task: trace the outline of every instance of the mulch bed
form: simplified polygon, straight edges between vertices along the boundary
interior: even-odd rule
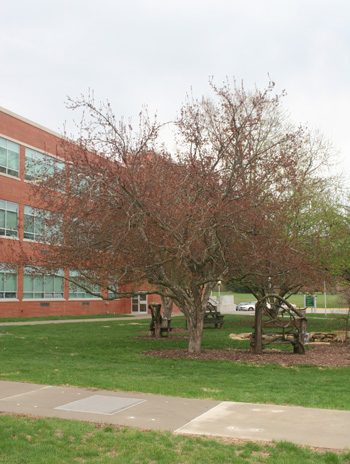
[[[157,340],[163,340],[165,341],[170,340],[188,340],[188,332],[189,331],[184,328],[173,328],[169,337],[163,336],[159,339]],[[156,339],[150,336],[150,331],[140,331],[137,333],[145,335],[143,335],[132,337],[130,338],[137,339]],[[177,335],[179,334],[186,334],[184,335]]]
[[[301,355],[295,354],[291,351],[283,351],[266,349],[262,355],[257,355],[247,350],[238,350],[234,349],[230,350],[203,350],[198,354],[189,353],[187,349],[177,349],[155,350],[144,352],[143,355],[165,358],[179,358],[209,360],[214,360],[240,362],[244,362],[256,364],[279,364],[283,366],[296,365],[311,365],[323,367],[350,367],[350,343],[335,343],[327,344],[313,345],[311,349],[308,349],[305,355]]]

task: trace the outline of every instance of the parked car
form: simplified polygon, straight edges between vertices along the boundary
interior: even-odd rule
[[[236,308],[236,311],[255,311],[255,304],[258,302],[256,301],[248,301],[237,304]]]

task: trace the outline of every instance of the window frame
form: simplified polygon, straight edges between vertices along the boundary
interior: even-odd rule
[[[64,270],[60,269],[55,275],[42,273],[34,267],[28,266],[23,269],[23,300],[64,300]],[[31,286],[31,290],[26,289],[28,282]],[[53,284],[52,290],[48,288],[51,283],[51,281]],[[33,296],[28,296],[29,293]]]
[[[49,216],[50,212],[46,210],[34,207],[28,205],[24,205],[23,228],[23,238],[26,240],[32,240],[42,242],[44,242],[45,237],[49,229],[46,224],[45,219]],[[33,227],[33,231],[26,229],[28,221],[28,217],[32,218]],[[42,231],[36,231],[36,226],[40,219],[40,227],[42,227]],[[25,236],[29,234],[32,236]]]
[[[65,161],[61,159],[48,154],[45,154],[39,151],[33,149],[29,147],[25,147],[25,175],[24,177],[26,181],[37,182],[45,178],[45,175],[49,173],[51,168],[53,168],[53,175],[56,169],[62,172],[65,168]],[[33,169],[34,173],[30,173],[31,169]]]
[[[118,283],[114,284],[110,284],[107,289],[107,297],[113,299],[119,299],[119,288]],[[111,288],[114,288],[114,290],[111,290]]]
[[[95,300],[97,299],[101,299],[101,297],[102,296],[97,296],[92,294],[85,290],[76,283],[70,280],[69,281],[69,300],[82,300],[91,299]],[[81,274],[76,270],[70,270],[69,273],[69,278],[79,277]],[[92,286],[96,287],[96,292],[97,294],[97,289],[100,294],[101,295],[101,288],[99,285],[95,284]],[[76,296],[71,296],[74,295]]]
[[[15,178],[19,178],[20,168],[20,145],[17,143],[0,136],[0,150],[3,149],[5,150],[5,164],[0,163],[0,174],[4,174]],[[17,154],[16,161],[16,165],[18,166],[18,170],[12,167],[9,167],[9,159],[10,155],[9,152]],[[0,158],[1,161],[1,155]]]
[[[0,264],[0,301],[9,300],[13,301],[14,300],[18,300],[18,272],[13,272],[7,269],[6,269],[4,264]],[[11,290],[6,290],[6,276],[11,276],[15,278],[15,291]],[[14,294],[14,296],[10,296],[7,294]]]
[[[18,203],[0,199],[0,210],[5,212],[4,213],[4,226],[3,228],[0,224],[0,238],[7,237],[13,237],[18,238],[18,219],[19,207]],[[16,229],[6,227],[9,219],[8,218],[8,213],[16,213]],[[15,209],[10,209],[9,206],[13,204]]]

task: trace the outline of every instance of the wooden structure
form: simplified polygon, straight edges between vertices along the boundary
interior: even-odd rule
[[[216,303],[208,301],[207,309],[204,315],[203,323],[203,327],[209,326],[213,326],[216,328],[223,328],[224,320],[224,315],[221,314],[217,309]],[[186,322],[186,329],[188,328],[187,325],[187,319]]]
[[[207,307],[207,309],[204,316],[203,325],[204,327],[208,326],[213,325],[217,328],[223,328],[224,320],[224,315],[223,315],[217,310],[217,306],[216,305],[209,301]]]
[[[171,330],[171,319],[166,318],[162,317],[161,312],[161,304],[152,303],[147,307],[149,307],[151,314],[150,332],[153,337],[160,338],[164,333],[168,337]]]
[[[271,344],[292,344],[294,352],[300,354],[305,354],[306,324],[307,320],[304,315],[304,311],[296,309],[288,301],[276,294],[266,296],[258,301],[256,305],[255,318],[255,327],[250,342],[251,351],[257,354],[262,354],[264,347]]]

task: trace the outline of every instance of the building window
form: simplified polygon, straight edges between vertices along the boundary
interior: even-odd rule
[[[58,171],[62,171],[65,165],[64,161],[61,161],[55,158],[36,151],[26,147],[25,156],[25,179],[28,180],[34,181],[46,178],[54,175]]]
[[[100,295],[100,285],[92,284],[85,279],[78,271],[70,270],[70,278],[74,279],[74,282],[70,281],[69,284],[69,299],[86,299],[99,298],[99,296],[89,293],[85,288],[91,289],[91,291]],[[78,285],[79,281],[81,283],[82,287]]]
[[[115,299],[119,298],[118,297],[118,293],[116,290],[115,292],[108,290],[108,298]]]
[[[24,238],[40,241],[44,241],[45,233],[47,232],[47,228],[45,224],[45,219],[47,218],[48,212],[37,208],[33,208],[28,206],[24,206]]]
[[[108,298],[118,298],[118,283],[113,283],[115,284],[110,283],[108,287]]]
[[[23,286],[23,299],[47,299],[64,298],[64,279],[63,277],[64,273],[62,269],[55,275],[46,275],[40,274],[34,267],[24,267]]]
[[[44,241],[58,244],[62,244],[63,240],[63,236],[60,228],[62,220],[58,217],[53,218],[50,211],[32,207],[24,206],[24,238],[39,241]]]
[[[5,269],[4,265],[0,265],[0,299],[17,299],[17,274],[12,272]]]
[[[142,292],[139,293],[141,294],[137,295],[136,295],[131,298],[132,310],[133,314],[134,312],[143,313],[147,313],[148,304],[147,306],[147,304],[148,300],[147,295]]]
[[[60,229],[61,221],[58,217],[53,218],[50,211],[32,207],[24,206],[24,238],[39,241],[44,241],[59,244],[63,242],[62,234]]]
[[[0,200],[0,236],[8,236],[17,237],[18,233],[17,231],[18,213],[18,204],[8,201]]]
[[[20,150],[20,146],[16,143],[12,142],[0,137],[0,173],[4,173],[12,176],[19,177],[19,166]]]

